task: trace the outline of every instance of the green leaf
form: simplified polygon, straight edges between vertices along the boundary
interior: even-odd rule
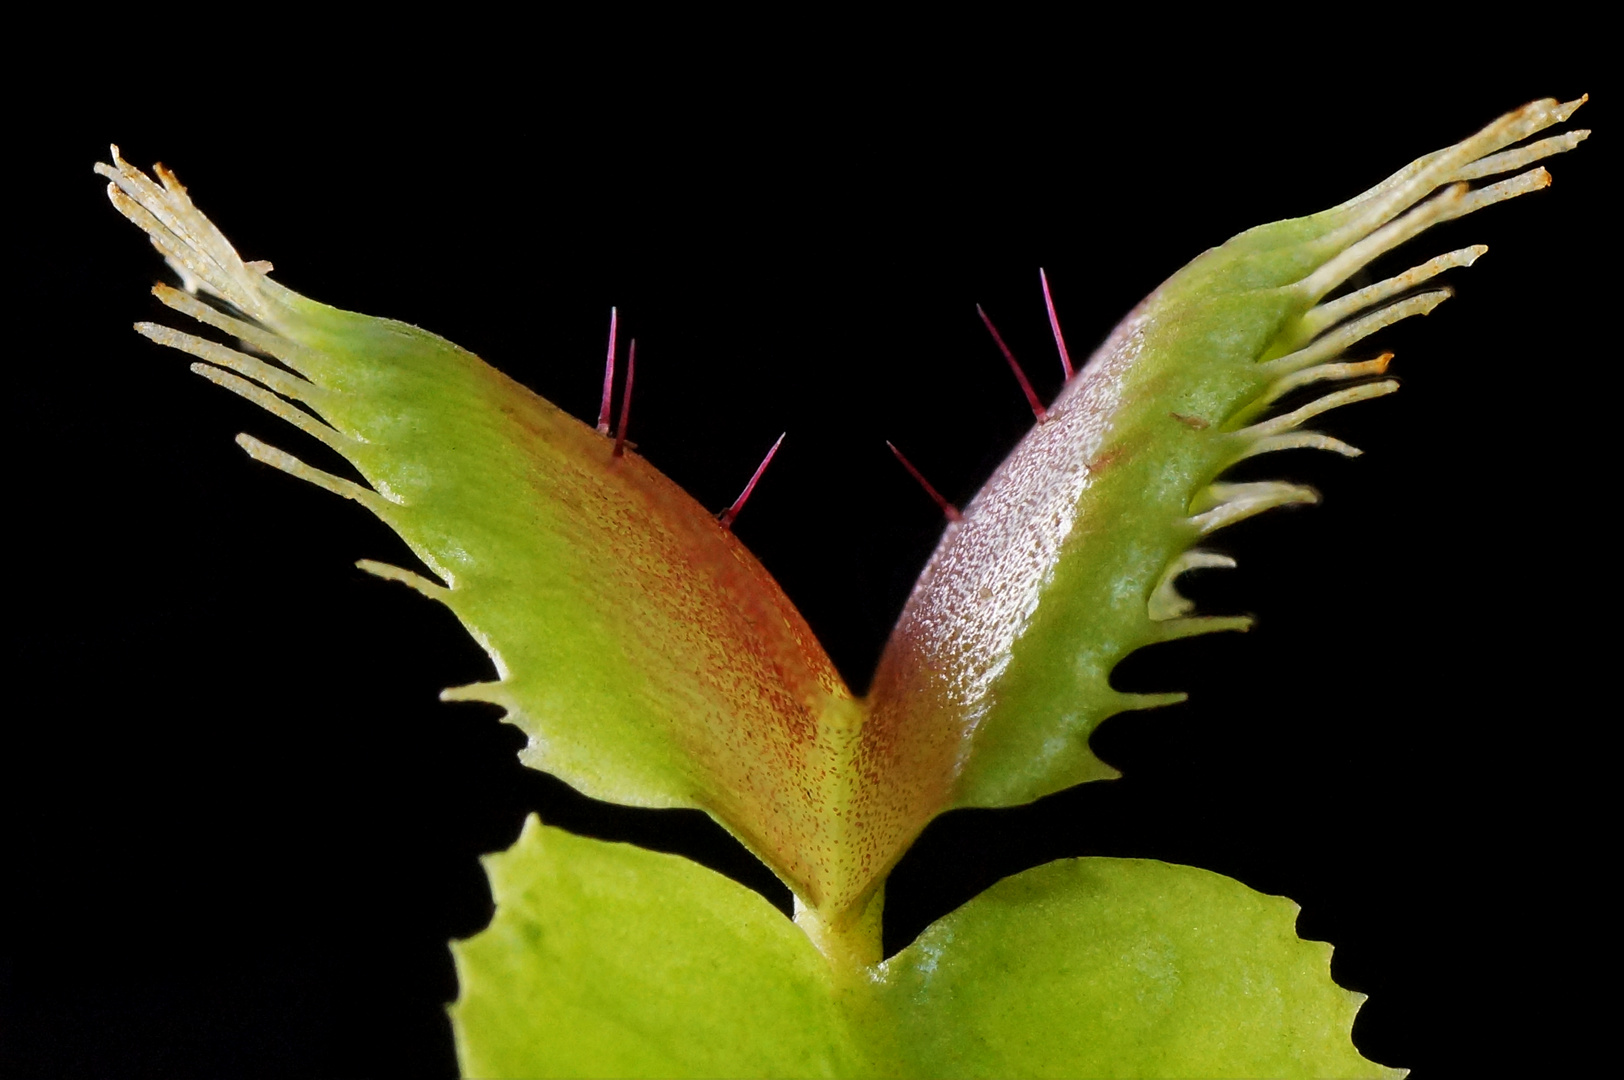
[[[840,1037],[829,966],[800,931],[761,896],[684,858],[576,836],[544,825],[532,814],[514,848],[484,859],[498,908],[489,928],[453,947],[461,991],[450,1011],[464,1076],[836,1076],[852,1074],[851,1047]]]
[[[1362,997],[1337,988],[1329,977],[1330,947],[1295,937],[1296,905],[1209,872],[1151,861],[1093,858],[1058,861],[1007,879],[928,928],[912,945],[881,965],[842,978],[780,913],[746,888],[681,858],[574,836],[530,819],[515,847],[486,861],[498,909],[489,929],[454,947],[462,993],[451,1009],[464,1074],[472,1076],[1116,1076],[1393,1076],[1354,1051],[1349,1030]]]
[[[640,806],[702,808],[728,826],[810,904],[862,890],[866,877],[841,813],[862,781],[847,752],[862,714],[804,619],[757,560],[717,519],[634,451],[616,455],[614,443],[450,342],[406,324],[333,309],[277,285],[268,265],[245,263],[169,172],[159,169],[162,186],[118,158],[100,167],[115,205],[144,230],[189,285],[227,301],[238,314],[228,314],[172,287],[154,290],[165,305],[237,338],[256,355],[154,324],[137,326],[147,337],[197,356],[193,371],[253,401],[325,443],[353,465],[363,483],[327,473],[244,435],[238,441],[257,459],[361,503],[394,529],[444,584],[369,560],[364,568],[411,585],[449,607],[492,657],[499,679],[446,692],[447,699],[494,701],[530,739],[521,759],[597,798]]]
[[[1542,167],[1469,191],[1465,182],[1516,170],[1577,145],[1587,133],[1574,131],[1507,152],[1505,148],[1565,119],[1582,103],[1545,100],[1508,114],[1461,143],[1424,157],[1359,197],[1323,213],[1254,228],[1191,261],[1130,313],[972,501],[933,554],[888,642],[870,693],[873,715],[863,734],[877,742],[924,743],[911,752],[952,760],[954,806],[1008,806],[1115,773],[1091,752],[1087,739],[1100,722],[1121,711],[1182,700],[1182,695],[1130,695],[1113,689],[1109,676],[1120,659],[1148,644],[1215,630],[1246,629],[1246,618],[1192,618],[1173,584],[1185,569],[1234,563],[1191,547],[1207,534],[1273,507],[1318,499],[1311,489],[1280,482],[1223,484],[1218,477],[1245,457],[1304,445],[1352,455],[1360,451],[1300,426],[1327,409],[1394,391],[1396,381],[1362,382],[1385,371],[1386,357],[1344,361],[1343,352],[1400,318],[1428,312],[1450,294],[1430,281],[1438,272],[1473,262],[1483,247],[1451,252],[1394,278],[1328,301],[1326,297],[1376,257],[1436,224],[1547,185]],[[1274,402],[1301,386],[1345,384],[1288,414],[1258,421]]]
[[[926,929],[917,941],[885,963],[878,997],[896,1024],[903,1068],[917,1076],[1209,1077],[1402,1075],[1361,1058],[1349,1034],[1363,996],[1340,989],[1330,980],[1330,945],[1299,940],[1294,929],[1298,906],[1208,871],[1149,860],[1081,858],[1057,861],[1008,878]]]

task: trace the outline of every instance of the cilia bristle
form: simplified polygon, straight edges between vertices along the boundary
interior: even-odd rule
[[[732,524],[749,500],[766,470],[776,455],[787,434],[785,431],[774,442],[739,495],[729,507],[718,515],[718,519],[724,529],[731,530]]]
[[[1047,411],[1039,398],[1020,364],[983,308],[978,304],[976,308],[977,313],[1000,351],[1006,360],[1037,421],[1042,424],[1047,418]]]
[[[611,313],[602,393],[596,428],[599,435],[605,436],[609,435],[613,382],[615,369],[618,316],[617,308],[611,306]]]

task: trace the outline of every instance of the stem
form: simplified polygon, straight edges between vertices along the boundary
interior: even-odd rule
[[[878,963],[883,957],[881,934],[884,888],[883,881],[864,904],[850,909],[841,917],[826,921],[822,912],[804,904],[798,895],[794,902],[794,921],[837,971],[854,973]]]

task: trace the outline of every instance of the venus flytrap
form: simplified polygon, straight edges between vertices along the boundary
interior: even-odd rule
[[[516,846],[487,860],[498,912],[486,932],[453,946],[462,989],[451,1016],[468,1075],[1380,1075],[1348,1038],[1359,999],[1330,981],[1328,946],[1296,938],[1294,905],[1201,870],[1133,859],[1067,859],[1012,876],[940,920],[890,959],[879,948],[885,878],[927,823],[949,808],[1014,806],[1113,772],[1089,750],[1088,735],[1110,715],[1182,699],[1120,692],[1108,680],[1118,661],[1147,644],[1249,625],[1245,618],[1198,616],[1176,588],[1182,572],[1234,563],[1199,546],[1212,532],[1277,506],[1316,500],[1313,490],[1281,481],[1225,482],[1231,465],[1270,451],[1311,446],[1353,456],[1358,450],[1304,426],[1328,409],[1392,392],[1386,356],[1359,353],[1370,334],[1444,300],[1436,275],[1474,262],[1482,246],[1446,253],[1388,280],[1337,295],[1363,266],[1433,225],[1547,184],[1539,159],[1575,147],[1584,131],[1523,142],[1566,119],[1581,102],[1525,106],[1337,208],[1251,230],[1195,259],[1142,302],[1046,407],[1033,398],[1036,425],[947,530],[902,612],[866,697],[852,695],[793,604],[727,527],[625,443],[628,392],[612,435],[609,376],[596,429],[572,418],[454,345],[408,325],[327,308],[276,285],[266,264],[245,263],[164,169],[156,183],[118,158],[100,167],[115,205],[145,230],[187,287],[154,289],[162,303],[241,343],[237,348],[152,323],[139,331],[198,358],[192,369],[298,426],[349,460],[365,484],[327,473],[246,435],[238,441],[251,456],[363,504],[394,529],[440,580],[367,560],[362,567],[448,605],[492,657],[497,679],[445,691],[444,699],[494,702],[530,739],[521,758],[596,798],[630,805],[705,809],[762,859],[795,894],[793,926],[756,893],[679,857],[573,836],[530,819]]]

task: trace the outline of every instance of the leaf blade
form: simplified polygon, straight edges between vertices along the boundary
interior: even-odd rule
[[[445,695],[495,702],[530,738],[521,759],[598,798],[639,806],[701,808],[718,818],[811,904],[849,890],[844,879],[854,873],[839,814],[824,811],[846,793],[825,778],[845,776],[839,753],[858,707],[811,630],[767,571],[712,515],[635,452],[614,453],[614,443],[450,342],[404,323],[339,310],[293,293],[268,278],[269,265],[245,264],[166,170],[162,187],[116,157],[116,166],[100,166],[116,205],[153,238],[189,283],[226,301],[252,324],[171,289],[158,292],[169,307],[232,334],[287,367],[288,373],[240,352],[156,327],[149,335],[210,362],[204,373],[322,440],[346,459],[366,484],[329,474],[254,439],[243,443],[257,459],[362,503],[396,531],[446,586],[419,590],[447,604],[492,658],[498,678]],[[271,391],[305,403],[303,412]]]
[[[1092,730],[1115,713],[1183,699],[1177,694],[1143,696],[1120,693],[1109,684],[1114,665],[1139,647],[1189,633],[1244,628],[1244,619],[1188,621],[1172,583],[1201,536],[1275,506],[1318,500],[1311,489],[1280,483],[1222,485],[1220,475],[1240,460],[1271,449],[1309,444],[1346,453],[1352,448],[1306,431],[1293,440],[1276,437],[1292,417],[1252,423],[1289,385],[1364,377],[1388,359],[1335,364],[1342,352],[1395,319],[1429,312],[1448,292],[1432,291],[1365,312],[1431,275],[1428,266],[1470,265],[1470,258],[1434,260],[1345,302],[1325,295],[1371,259],[1442,221],[1543,186],[1548,179],[1540,169],[1468,193],[1465,181],[1571,149],[1586,135],[1581,131],[1506,153],[1503,148],[1570,117],[1581,101],[1538,101],[1508,114],[1462,142],[1420,159],[1361,196],[1321,213],[1253,228],[1190,262],[1129,314],[944,534],[887,644],[870,694],[876,743],[919,743],[918,759],[953,771],[951,806],[1019,805],[1082,782],[1116,775],[1087,746]],[[1325,396],[1302,414],[1393,389],[1383,382]]]
[[[1184,1076],[1402,1076],[1366,1060],[1351,1044],[1351,1023],[1363,996],[1340,989],[1329,977],[1330,945],[1300,940],[1294,930],[1298,906],[1207,871],[1148,860],[1085,858],[1057,861],[1007,878],[936,923],[886,965],[881,997],[894,1015],[912,1017],[901,1046],[914,1075],[1163,1077]]]
[[[834,1014],[827,967],[805,937],[757,894],[679,857],[579,837],[542,825],[532,814],[514,848],[485,860],[498,908],[490,927],[473,938],[452,944],[461,991],[450,1012],[464,1076],[850,1076],[853,1061]]]

